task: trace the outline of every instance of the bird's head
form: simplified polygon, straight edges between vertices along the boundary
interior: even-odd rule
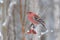
[[[32,12],[27,12],[27,14],[32,14]]]

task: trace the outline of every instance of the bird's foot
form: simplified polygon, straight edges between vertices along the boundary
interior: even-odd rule
[[[37,34],[35,30],[33,29],[31,29],[26,32],[29,34]]]

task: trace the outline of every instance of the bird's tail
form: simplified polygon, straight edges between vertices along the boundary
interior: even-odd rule
[[[36,20],[43,26],[43,29],[44,27],[47,31],[46,25],[45,27],[45,22],[41,19]]]

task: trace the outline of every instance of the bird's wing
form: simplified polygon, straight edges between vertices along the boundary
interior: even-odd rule
[[[45,21],[44,23],[43,19],[39,18],[35,16],[34,15],[33,19],[38,22],[42,24],[43,25],[45,25]]]

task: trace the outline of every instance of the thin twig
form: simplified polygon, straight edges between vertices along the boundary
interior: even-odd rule
[[[16,40],[16,31],[15,31],[15,14],[14,14],[14,9],[13,9],[13,27],[14,29],[13,32],[14,32],[14,40]],[[14,7],[15,8],[15,7]]]
[[[22,25],[22,0],[20,0],[20,21]]]
[[[23,30],[22,29],[24,35],[25,33],[25,22],[26,10],[26,0],[25,0],[24,9],[24,16],[22,24]],[[23,37],[23,40],[25,40],[25,34]]]

